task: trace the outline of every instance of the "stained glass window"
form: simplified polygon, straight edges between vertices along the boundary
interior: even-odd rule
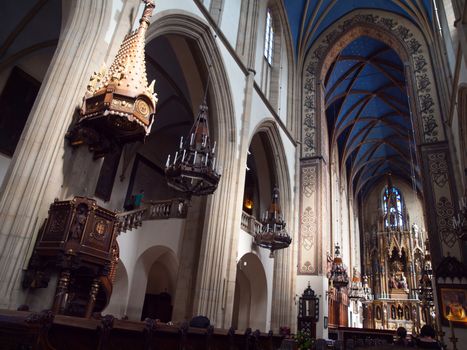
[[[385,217],[385,227],[390,228],[403,227],[403,216],[402,214],[403,210],[403,206],[401,194],[398,188],[392,187],[386,187],[383,194],[383,209]]]

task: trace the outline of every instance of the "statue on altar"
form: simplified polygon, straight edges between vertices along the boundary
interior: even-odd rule
[[[389,279],[389,288],[392,289],[396,289],[397,287],[397,282],[394,272]]]
[[[408,286],[407,279],[404,273],[404,272],[395,273],[393,272],[390,277],[388,283],[389,289],[400,289],[406,291],[404,292],[408,292]]]
[[[399,278],[398,285],[397,285],[399,289],[403,289],[404,291],[408,291],[408,287],[407,280],[403,272],[402,272]]]

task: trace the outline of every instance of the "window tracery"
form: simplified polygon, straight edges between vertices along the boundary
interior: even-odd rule
[[[383,193],[382,205],[385,218],[384,223],[385,228],[394,229],[398,228],[402,228],[404,224],[403,209],[403,204],[401,192],[397,188],[393,187],[386,187]]]

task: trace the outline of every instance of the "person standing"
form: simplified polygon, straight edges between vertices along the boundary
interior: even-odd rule
[[[134,195],[134,209],[136,209],[140,208],[143,202],[144,196],[144,190],[141,189],[138,194]]]

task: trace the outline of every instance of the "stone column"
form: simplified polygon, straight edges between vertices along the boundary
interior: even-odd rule
[[[247,1],[243,1],[242,0],[238,36],[236,46],[236,51],[246,67],[254,67],[255,57],[256,52],[257,34],[258,33],[257,29],[259,14],[259,0],[249,0]]]
[[[223,0],[212,0],[210,5],[210,9],[209,11],[216,25],[220,27],[221,22],[223,13]]]
[[[329,232],[324,232],[323,227],[326,220],[322,214],[325,211],[324,204],[326,192],[326,184],[323,178],[323,169],[326,165],[321,157],[312,157],[300,160],[300,193],[302,194],[300,200],[300,214],[298,252],[298,275],[325,275],[327,271],[324,270],[326,247],[324,247],[323,234],[325,238]]]
[[[196,286],[194,307],[195,313],[207,316],[216,327],[227,328],[231,326],[233,310],[233,303],[235,291],[237,246],[242,212],[240,208],[243,200],[243,191],[245,178],[244,174],[249,141],[250,118],[251,104],[254,85],[254,72],[250,70],[246,80],[243,120],[241,127],[242,131],[238,158],[233,154],[225,154],[226,157],[236,158],[238,160],[230,163],[230,169],[224,169],[219,187],[208,203],[206,213],[205,231],[203,237],[199,261],[197,286]],[[235,152],[232,148],[230,152]]]
[[[291,245],[289,248],[275,252],[274,263],[274,271],[273,292],[271,316],[271,328],[276,334],[281,326],[289,326],[290,328],[293,309],[290,308],[295,307],[292,297],[293,274],[291,270],[292,265],[292,258],[293,250]]]
[[[193,197],[188,212],[184,227],[181,251],[181,258],[177,278],[176,290],[173,303],[174,306],[172,316],[172,320],[175,322],[186,320],[190,320],[196,314],[193,314],[193,300],[194,296],[193,291],[195,287],[200,247],[202,237],[204,220],[204,214],[206,211],[206,198]]]
[[[54,167],[59,166],[60,162],[55,163],[58,155],[64,144],[64,136],[84,92],[90,74],[99,67],[93,62],[102,62],[105,52],[103,38],[107,29],[111,12],[111,1],[91,0],[76,0],[69,3],[69,10],[66,23],[61,33],[58,46],[24,130],[2,187],[0,201],[0,292],[2,296],[0,307],[14,307],[22,301],[22,293],[20,287],[21,273],[27,262],[27,251],[50,203],[44,202],[44,195]],[[48,188],[49,195],[59,194],[61,184],[57,184],[53,194]]]
[[[450,152],[447,141],[429,144],[425,144],[420,147],[421,159],[421,167],[424,175],[423,180],[425,203],[425,213],[427,221],[427,225],[431,256],[434,268],[437,267],[443,256],[446,256],[448,253],[462,261],[467,252],[465,241],[459,241],[453,229],[452,219],[458,207],[457,195],[456,191]]]
[[[252,98],[254,87],[254,71],[249,69],[245,84],[245,96],[241,132],[240,146],[237,161],[231,163],[231,169],[225,169],[218,189],[208,205],[206,224],[207,229],[203,236],[198,271],[198,280],[195,301],[195,309],[198,314],[206,315],[216,327],[229,328],[232,322],[233,304],[235,293],[235,283],[237,272],[237,244],[242,212],[243,193],[245,181],[245,166],[248,152],[250,136],[250,122]],[[225,154],[226,157],[234,158],[234,154]]]

